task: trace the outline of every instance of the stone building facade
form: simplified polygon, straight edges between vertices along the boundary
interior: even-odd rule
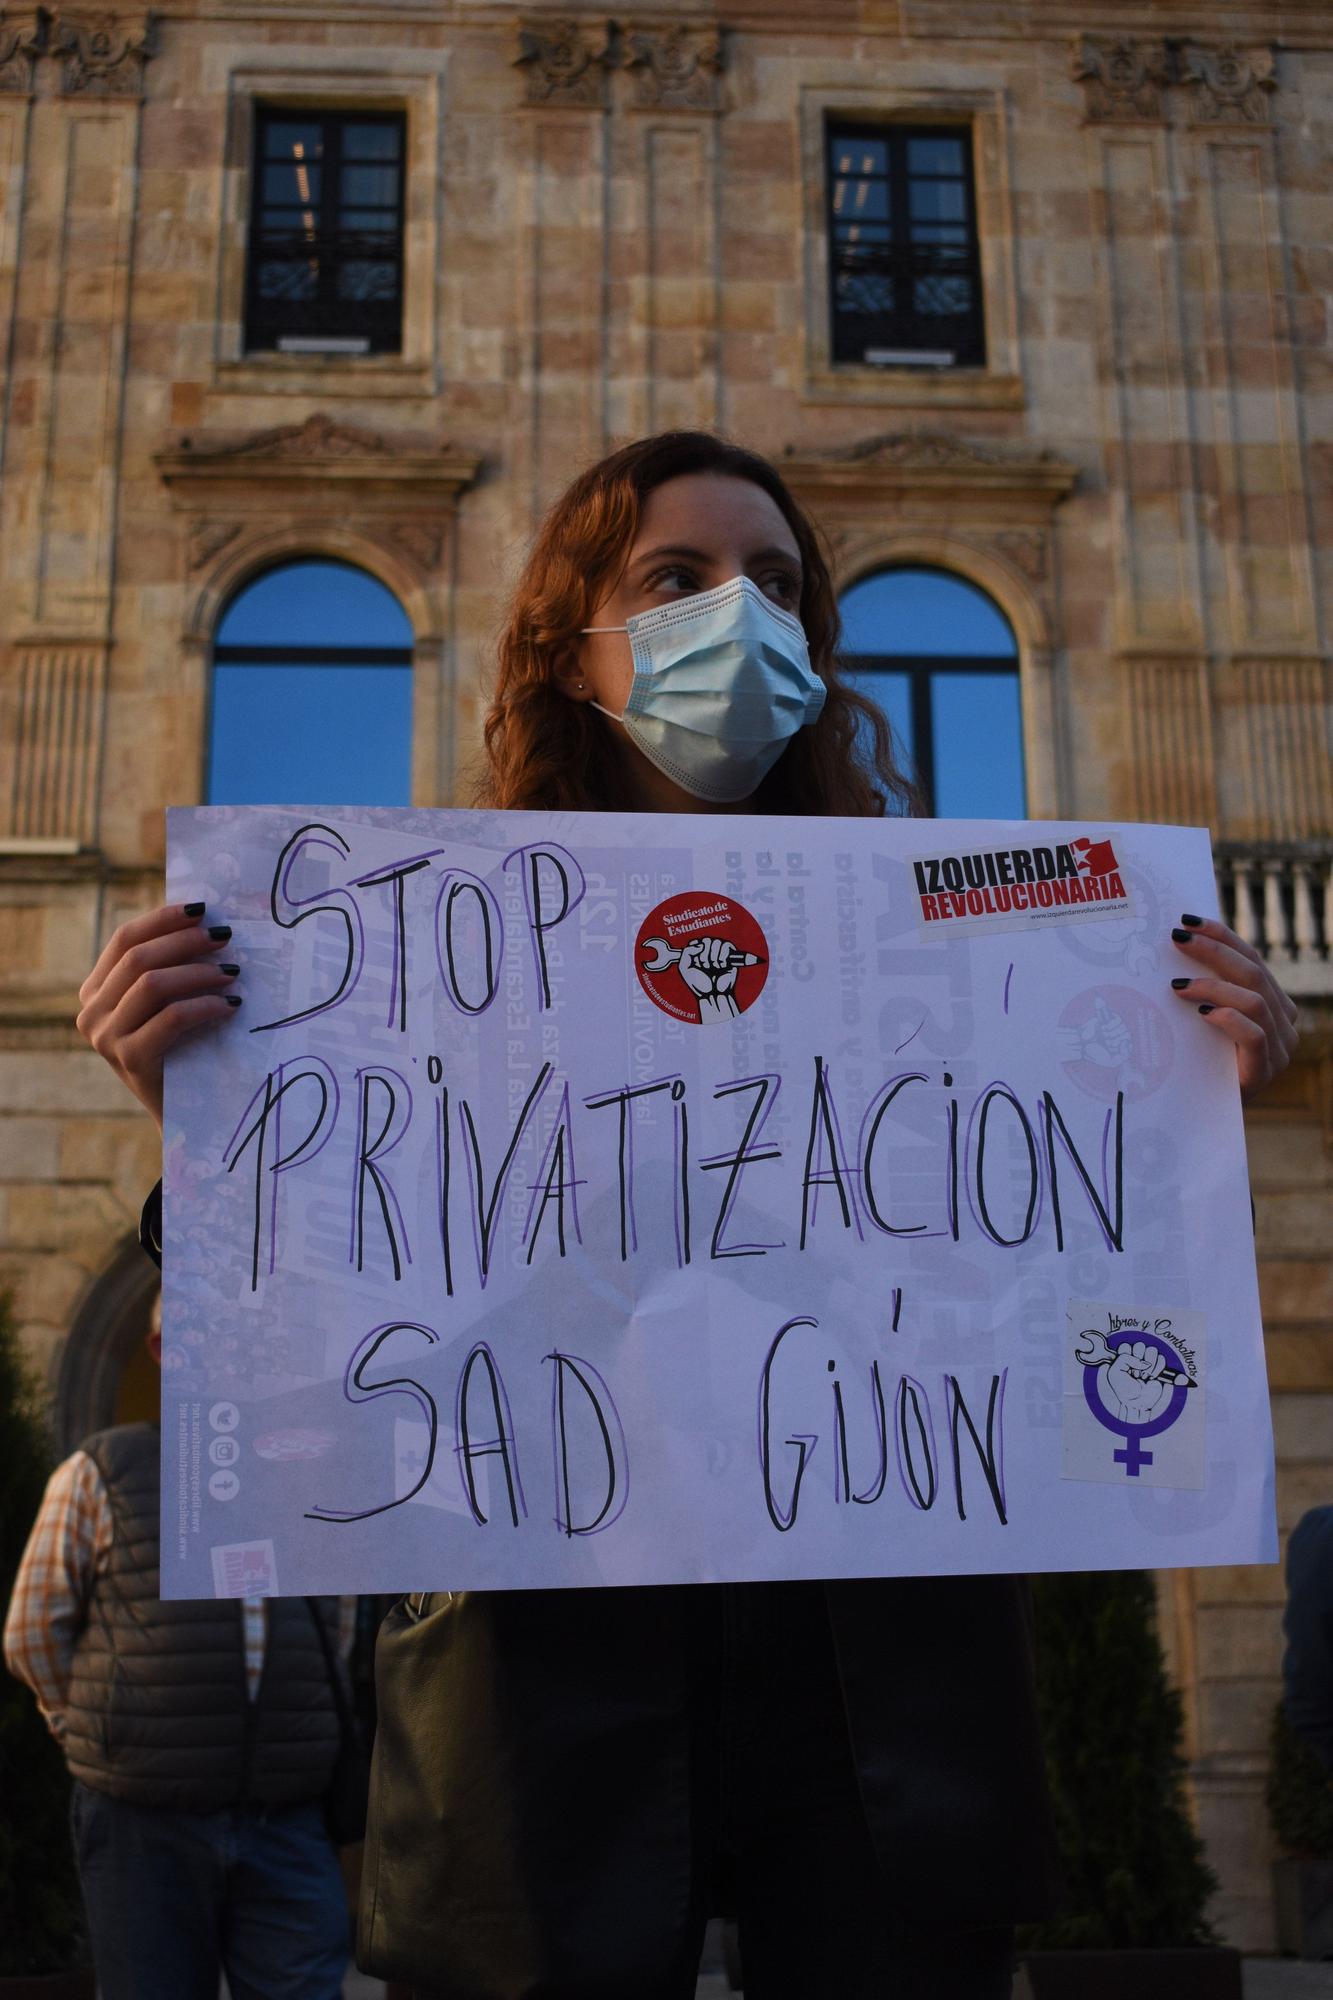
[[[718,427],[776,457],[827,529],[842,583],[899,562],[949,569],[988,592],[1018,640],[1029,812],[1210,824],[1227,903],[1302,1001],[1307,1053],[1249,1120],[1283,1527],[1333,1492],[1333,1056],[1331,1052],[1329,658],[1333,590],[1333,7],[1320,1],[1090,0],[827,0],[817,11],[783,0],[566,17],[485,0],[164,0],[153,12],[4,3],[0,42],[0,1264],[66,1443],[115,1412],[146,1304],[133,1224],[154,1168],[153,1132],[70,1029],[78,984],[116,921],[160,894],[164,805],[200,799],[212,634],[230,595],[265,565],[299,553],[349,560],[389,585],[414,627],[413,796],[424,805],[466,800],[499,601],[544,502],[610,442],[671,425]],[[401,111],[406,135],[401,352],[253,352],[244,336],[253,122],[262,105]],[[966,129],[971,138],[986,359],[967,368],[837,360],[831,334],[824,134],[829,119]],[[1220,1926],[1250,1949],[1273,1942],[1262,1776],[1280,1652],[1280,1572],[1247,1568],[1164,1577],[1162,1626],[1186,1701],[1195,1803],[1222,1886]]]

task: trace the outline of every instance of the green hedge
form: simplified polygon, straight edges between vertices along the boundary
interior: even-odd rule
[[[1216,1887],[1185,1800],[1181,1697],[1169,1684],[1156,1626],[1152,1576],[1139,1572],[1053,1575],[1034,1579],[1038,1658],[1038,1696],[1067,1894],[1064,1912],[1051,1923],[1027,1929],[1020,1940],[1029,1949],[1182,1947],[1217,1942],[1204,1910]]]
[[[62,1755],[50,1735],[27,1688],[0,1669],[0,1872],[0,1975],[56,1971],[84,1959],[81,1903],[68,1829],[69,1782]],[[9,1300],[0,1294],[0,1602],[8,1606],[19,1560],[51,1469],[51,1454],[34,1381],[22,1363]]]
[[[1292,1727],[1280,1702],[1275,1710],[1270,1738],[1270,1768],[1266,1794],[1271,1824],[1279,1847],[1290,1856],[1333,1860],[1333,1788],[1319,1758]]]

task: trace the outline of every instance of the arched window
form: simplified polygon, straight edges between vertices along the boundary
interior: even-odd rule
[[[844,631],[842,661],[847,680],[884,710],[917,781],[929,812],[939,817],[1023,817],[1026,811],[1017,644],[1008,620],[982,590],[945,571],[925,568],[895,568],[864,579],[847,589],[839,603]]]
[[[393,593],[373,577],[346,563],[304,558],[269,570],[237,592],[219,622],[214,643],[206,799],[213,804],[410,804],[412,672],[412,629]]]

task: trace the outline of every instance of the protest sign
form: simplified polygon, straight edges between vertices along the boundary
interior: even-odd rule
[[[1145,826],[213,807],[170,814],[170,892],[231,924],[245,1006],[171,1057],[166,1084],[163,1595],[516,1587],[1236,1563],[1274,1559],[1271,1445],[1234,1050],[1170,992],[1179,912],[1217,908],[1206,834]]]

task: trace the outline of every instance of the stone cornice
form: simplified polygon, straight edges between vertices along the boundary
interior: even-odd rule
[[[269,495],[275,506],[297,489],[307,503],[324,492],[340,507],[349,488],[355,488],[359,499],[388,501],[398,508],[416,503],[451,504],[477,479],[482,457],[450,443],[429,444],[345,424],[319,413],[303,422],[242,434],[191,433],[155,456],[154,462],[173,499],[190,508],[213,505],[230,495],[260,506]]]
[[[1054,507],[1074,489],[1080,469],[1048,449],[1033,451],[976,442],[938,431],[881,434],[828,452],[801,451],[789,446],[780,463],[788,482],[803,493],[880,495],[951,491],[1029,496]]]

